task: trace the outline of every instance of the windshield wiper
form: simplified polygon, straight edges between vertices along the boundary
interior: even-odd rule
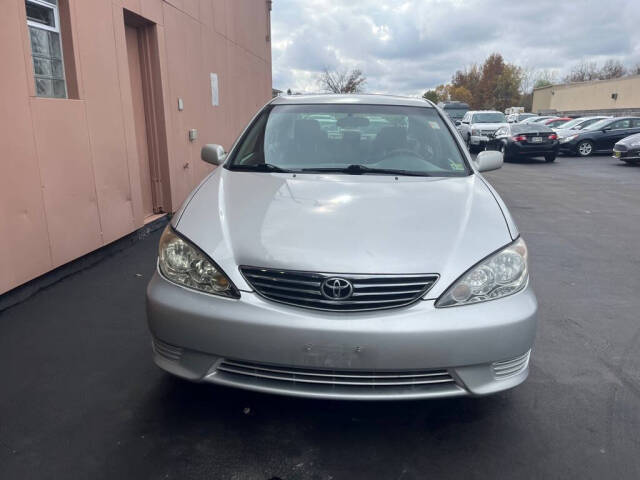
[[[261,164],[247,165],[234,165],[230,166],[230,169],[236,171],[245,171],[266,172],[285,173],[289,173],[293,171],[287,170],[272,164],[266,163],[259,163]]]
[[[334,173],[344,173],[353,175],[370,174],[383,174],[390,175],[413,176],[422,176],[426,177],[432,175],[426,173],[397,169],[393,169],[373,168],[358,164],[352,164],[345,167],[307,168],[303,168],[302,172]]]

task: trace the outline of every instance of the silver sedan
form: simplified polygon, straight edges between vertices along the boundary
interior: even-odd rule
[[[202,159],[219,166],[188,198],[161,236],[157,270],[147,289],[147,309],[155,362],[166,371],[186,379],[279,394],[324,398],[374,400],[483,395],[511,388],[526,380],[536,325],[537,300],[530,285],[527,248],[505,204],[479,172],[501,167],[501,153],[487,150],[472,160],[450,120],[430,102],[398,97],[370,95],[279,96],[260,110],[227,155],[220,145],[205,145]]]

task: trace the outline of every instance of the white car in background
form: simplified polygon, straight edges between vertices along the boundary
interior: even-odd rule
[[[502,112],[486,110],[488,111],[468,111],[459,123],[456,122],[458,130],[470,151],[477,149],[483,149],[493,138],[496,131],[500,128],[508,125],[505,115]]]

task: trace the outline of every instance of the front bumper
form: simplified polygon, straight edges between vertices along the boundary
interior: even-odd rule
[[[481,135],[471,135],[470,138],[470,144],[476,146],[486,146],[493,138],[493,136]]]
[[[640,162],[640,149],[623,150],[618,150],[615,146],[613,152],[612,157],[626,162],[632,161],[633,162]]]
[[[537,303],[531,287],[504,299],[466,306],[435,309],[433,301],[420,301],[412,306],[384,311],[353,313],[319,312],[270,302],[251,292],[243,292],[238,300],[212,296],[173,285],[156,272],[147,289],[147,309],[149,326],[154,339],[154,360],[163,369],[189,380],[215,383],[271,393],[310,397],[352,399],[399,399],[488,394],[511,388],[525,380],[528,374],[528,358],[535,336]],[[426,377],[441,380],[433,383],[422,382]]]
[[[577,146],[579,142],[579,141],[575,139],[567,142],[560,142],[559,145],[559,151],[562,153],[573,154],[577,153]]]

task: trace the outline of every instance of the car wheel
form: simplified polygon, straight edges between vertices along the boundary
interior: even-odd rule
[[[504,144],[500,147],[500,152],[502,153],[503,157],[503,161],[506,161],[510,160],[511,157],[507,155],[506,150],[506,148]]]
[[[579,142],[576,148],[578,155],[584,157],[590,156],[593,153],[594,147],[592,142],[588,140],[586,140]]]
[[[544,157],[546,162],[549,163],[554,162],[556,158],[556,154],[554,153],[552,154],[548,154]]]

